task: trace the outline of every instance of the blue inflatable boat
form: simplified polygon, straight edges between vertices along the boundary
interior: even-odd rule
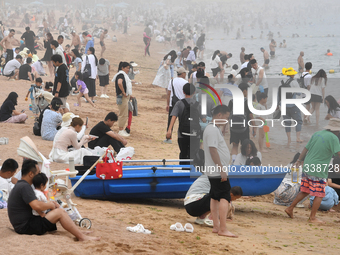
[[[183,165],[141,165],[137,166],[123,166],[123,175],[121,179],[103,180],[96,177],[95,172],[86,176],[74,191],[76,197],[111,200],[125,198],[152,198],[175,199],[184,198],[191,185],[201,174],[193,166]],[[268,169],[264,167],[238,166],[232,166],[229,170],[230,186],[241,186],[244,196],[255,196],[268,194],[274,191],[281,183],[287,172],[287,169],[279,168]],[[72,186],[83,176],[77,176],[71,179]]]

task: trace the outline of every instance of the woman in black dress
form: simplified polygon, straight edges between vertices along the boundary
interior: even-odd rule
[[[53,56],[53,52],[51,46],[51,42],[54,40],[52,34],[47,32],[46,37],[44,40],[44,48],[46,48],[46,51],[44,56],[42,60],[42,61],[46,61],[46,63],[47,63],[50,75],[52,78],[54,75],[54,70],[53,65],[51,59],[52,54]]]

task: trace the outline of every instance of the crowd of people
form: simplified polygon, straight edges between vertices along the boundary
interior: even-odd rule
[[[236,63],[227,74],[228,61],[234,54],[219,50],[215,50],[209,60],[210,71],[204,62],[205,32],[219,21],[223,11],[215,12],[201,9],[187,18],[174,22],[180,13],[161,18],[159,13],[137,10],[133,21],[144,24],[143,41],[145,45],[144,54],[149,56],[152,37],[159,41],[161,36],[174,49],[163,57],[152,85],[165,89],[168,120],[164,143],[172,143],[173,129],[177,118],[179,122],[177,136],[182,164],[190,164],[190,159],[196,159],[198,154],[204,150],[203,164],[211,169],[220,168],[233,164],[260,166],[267,151],[264,147],[264,129],[260,126],[258,138],[259,151],[253,141],[258,128],[251,128],[247,125],[225,125],[227,120],[237,123],[256,120],[265,121],[265,117],[251,113],[246,98],[252,98],[254,109],[267,110],[267,100],[271,85],[266,76],[266,69],[275,55],[276,41],[271,37],[268,52],[261,46],[264,60],[262,66],[252,53],[246,54],[245,47],[241,48],[239,68]],[[49,157],[53,162],[68,163],[71,156],[76,164],[82,164],[84,156],[93,155],[91,148],[112,146],[117,153],[128,144],[126,137],[130,136],[133,112],[131,105],[136,63],[121,62],[112,80],[115,84],[116,102],[120,113],[109,112],[104,119],[97,124],[85,135],[87,123],[78,116],[71,113],[67,100],[70,95],[78,94],[76,107],[81,107],[83,96],[92,107],[96,107],[96,79],[98,79],[102,98],[109,98],[107,91],[111,73],[110,62],[105,56],[108,27],[99,32],[100,60],[96,57],[94,34],[85,31],[79,36],[72,27],[72,44],[63,46],[65,36],[61,32],[56,41],[50,31],[56,27],[65,31],[71,27],[70,13],[88,28],[84,15],[92,16],[90,10],[81,13],[66,10],[66,14],[57,24],[53,10],[42,19],[45,54],[42,59],[38,59],[36,35],[30,28],[30,19],[26,14],[23,23],[27,25],[20,41],[15,38],[15,29],[1,30],[4,36],[0,44],[5,53],[2,69],[2,74],[12,80],[26,80],[32,83],[26,97],[30,96],[33,112],[37,118],[37,126],[42,139],[53,142]],[[303,61],[304,52],[300,52],[297,72],[291,67],[281,69],[286,78],[280,87],[303,88],[310,91],[311,99],[304,105],[311,115],[315,112],[317,125],[320,119],[320,104],[325,103],[329,109],[325,118],[329,123],[324,130],[315,133],[294,163],[297,167],[302,165],[304,174],[298,192],[285,212],[293,219],[293,208],[308,195],[314,196],[310,222],[321,222],[315,216],[325,196],[332,191],[326,188],[326,182],[338,192],[339,184],[327,175],[328,169],[319,175],[308,170],[311,165],[329,164],[334,154],[340,155],[339,133],[340,129],[340,107],[335,97],[327,94],[327,73],[321,68],[315,75],[311,76],[312,63]],[[80,240],[96,239],[84,235],[78,230],[65,212],[56,203],[36,201],[40,193],[45,188],[46,180],[33,160],[25,160],[21,168],[22,180],[12,179],[14,187],[8,200],[8,211],[10,220],[16,232],[22,234],[42,234],[56,229],[56,222],[60,221],[63,227]],[[213,232],[223,236],[238,237],[227,229],[227,218],[232,218],[233,210],[232,202],[242,196],[242,188],[231,187],[227,172],[211,170],[195,181],[184,200],[185,208],[190,215],[197,217],[196,223],[212,226]],[[282,117],[289,124],[285,128],[288,144],[292,143],[290,122],[295,121],[296,143],[302,143],[301,132],[303,125],[311,122],[309,114],[303,116],[296,104],[288,104]],[[6,123],[24,123],[28,117],[25,112],[16,110],[19,95],[13,91],[7,96],[0,109],[0,121]],[[235,115],[232,89],[214,89],[215,85],[224,83],[236,87],[241,91],[244,98],[244,115]],[[18,168],[17,163],[10,160],[3,163],[1,178],[10,179]],[[127,33],[129,19],[124,17],[125,13],[115,13],[115,28]],[[230,14],[230,19],[223,19],[222,25],[227,34],[240,18]],[[260,27],[266,26],[260,15],[251,14],[248,18]],[[46,75],[42,62],[46,62],[50,76],[55,78],[53,84],[43,83]],[[217,14],[198,23],[203,11]],[[289,99],[303,98],[302,93],[288,93]],[[224,138],[228,133],[232,149],[231,153]],[[119,132],[115,133],[111,129],[117,121]],[[207,103],[206,112],[202,111],[202,103]],[[222,99],[220,105],[216,105],[220,95]],[[238,37],[244,28],[238,28]],[[215,125],[215,120],[225,121]],[[36,194],[31,187],[32,183],[36,189]],[[280,99],[276,108],[280,109]],[[113,25],[111,20],[106,25]],[[189,25],[193,20],[196,25]]]

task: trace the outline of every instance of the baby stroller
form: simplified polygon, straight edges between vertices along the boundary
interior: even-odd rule
[[[80,214],[76,207],[76,204],[72,202],[71,197],[74,190],[79,184],[70,189],[68,188],[69,180],[69,176],[74,177],[79,172],[74,169],[74,165],[70,165],[70,169],[53,171],[50,170],[50,163],[38,150],[35,144],[30,138],[26,136],[20,139],[20,144],[17,150],[18,155],[27,158],[32,159],[37,161],[41,170],[41,172],[45,173],[49,180],[46,187],[49,187],[49,197],[54,200],[58,202],[62,208],[66,211],[72,220],[78,225],[83,228],[90,229],[92,225],[91,220],[87,218],[83,218]],[[21,171],[16,174],[15,178],[21,179]],[[56,179],[59,177],[66,177],[66,181],[60,179]],[[66,203],[62,201],[64,199]]]

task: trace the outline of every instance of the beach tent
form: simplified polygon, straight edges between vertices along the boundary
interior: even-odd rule
[[[21,137],[19,147],[17,150],[18,155],[27,158],[37,161],[40,168],[41,172],[45,173],[48,178],[51,176],[50,167],[50,161],[47,160],[38,150],[36,146],[32,140],[27,136],[26,136],[22,138]],[[20,171],[14,176],[20,180],[21,178],[21,171]]]

